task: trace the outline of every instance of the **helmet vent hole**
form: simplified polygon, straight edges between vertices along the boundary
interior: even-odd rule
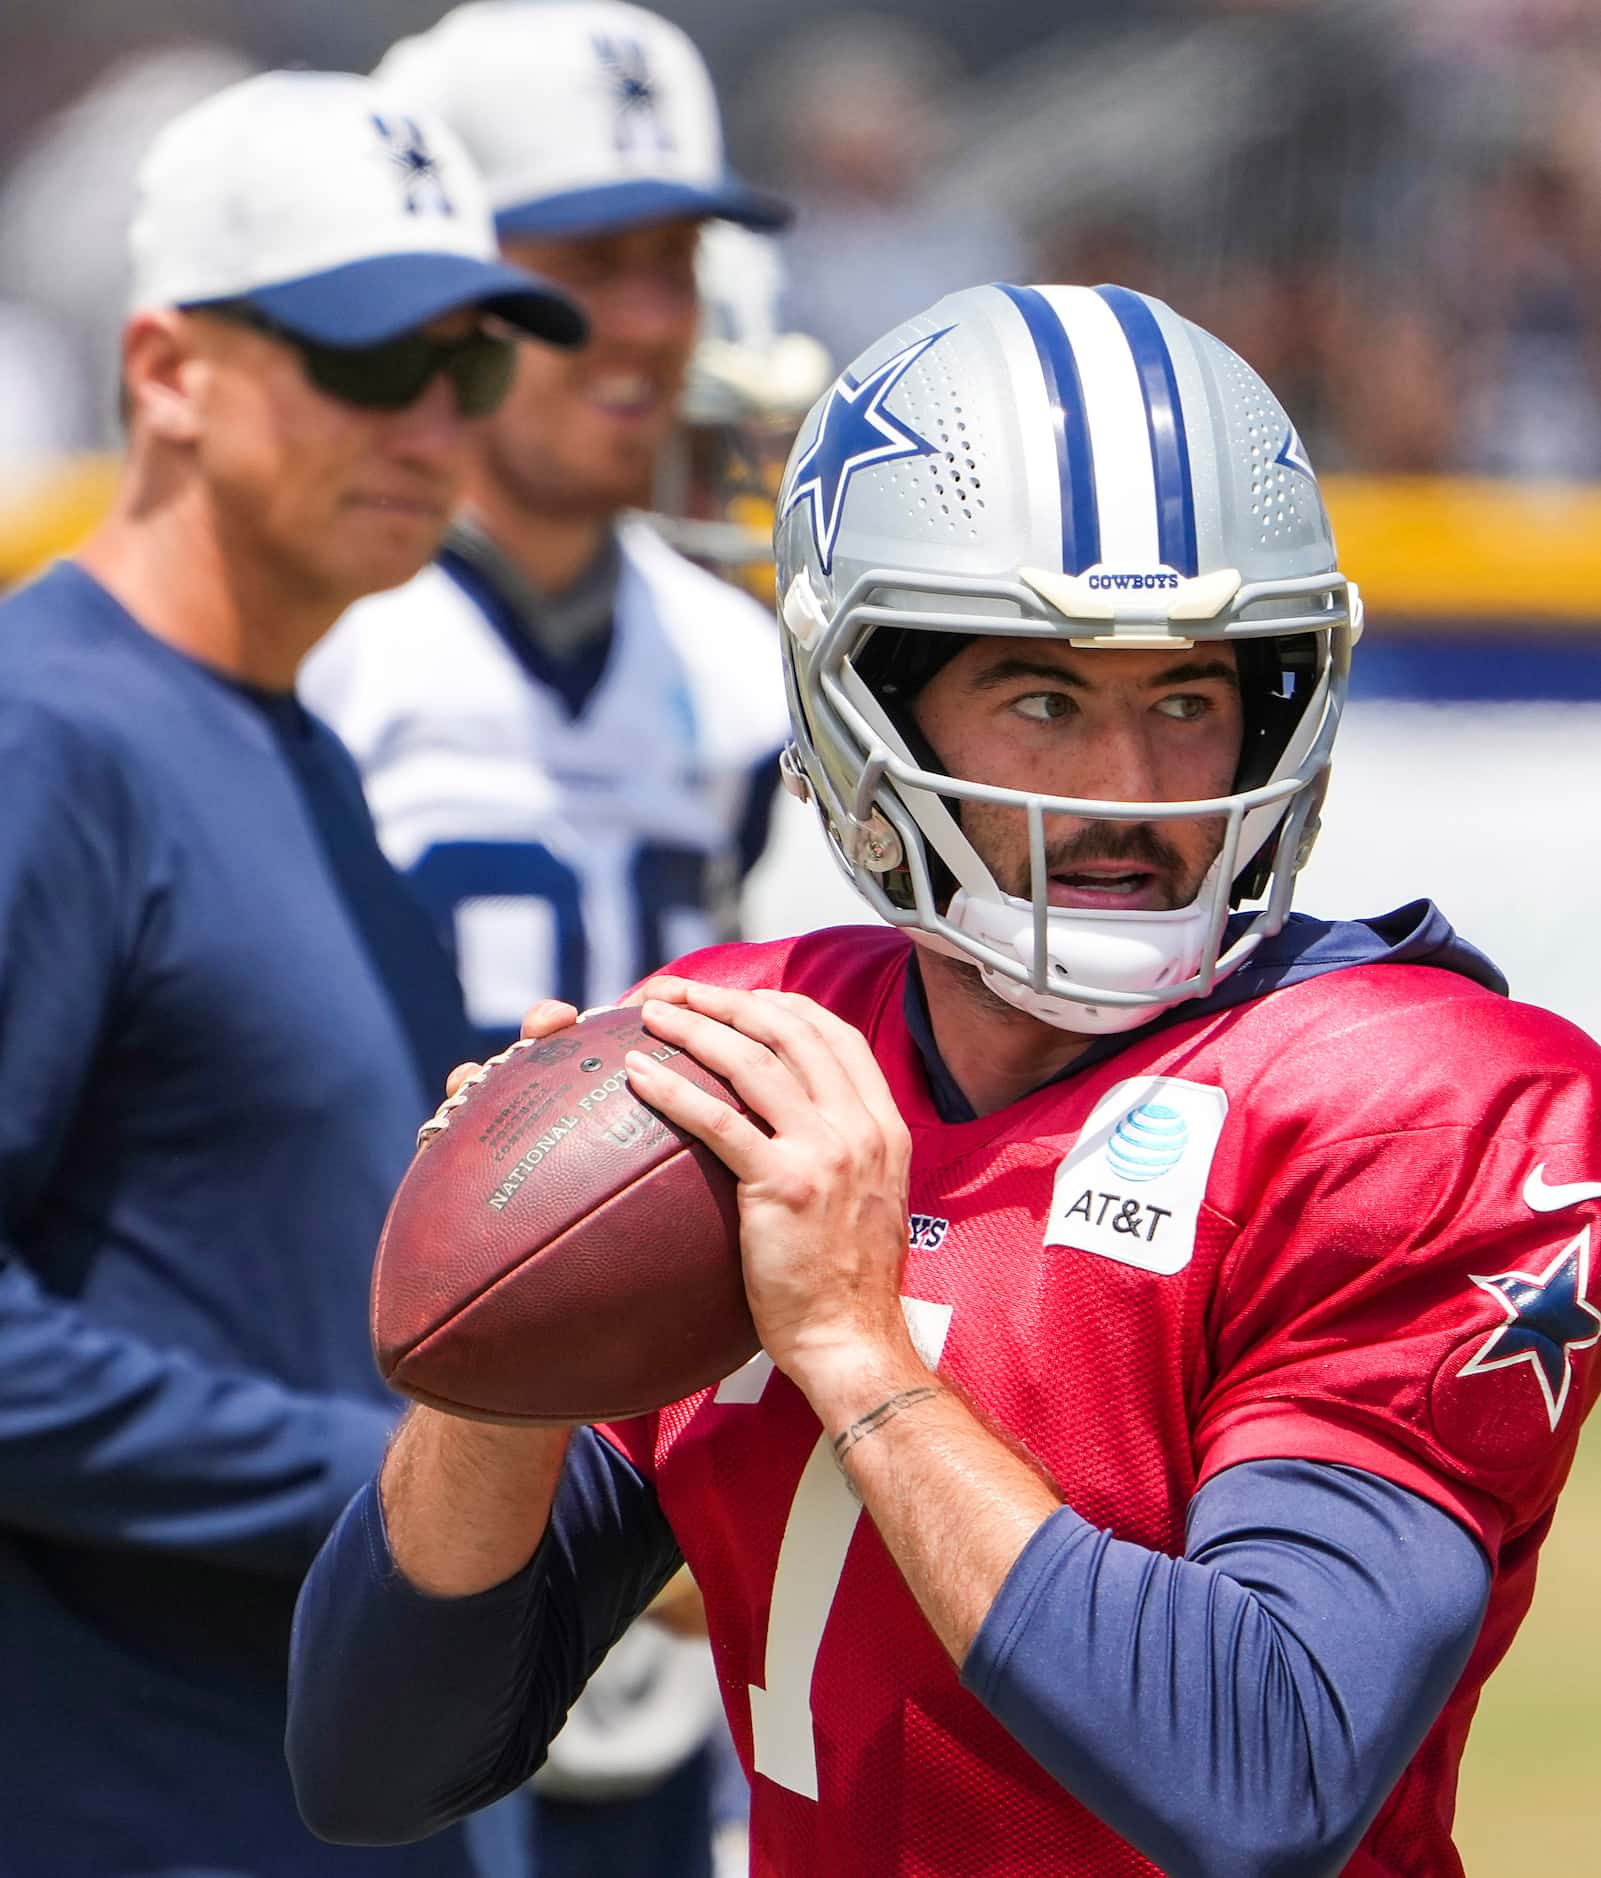
[[[983,447],[975,436],[957,394],[958,378],[945,361],[938,347],[919,360],[902,382],[902,390],[890,408],[927,443],[924,452],[893,466],[891,488],[905,501],[907,519],[976,540],[975,510],[985,505],[977,493],[988,467]]]

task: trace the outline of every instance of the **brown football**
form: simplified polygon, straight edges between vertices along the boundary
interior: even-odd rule
[[[373,1277],[372,1334],[379,1367],[391,1386],[425,1403],[483,1419],[559,1423],[616,1419],[664,1406],[724,1378],[759,1348],[740,1274],[735,1178],[711,1151],[638,1100],[623,1073],[625,1052],[642,1047],[735,1107],[744,1106],[721,1078],[646,1031],[636,1009],[601,1010],[543,1040],[517,1044],[493,1061],[446,1106],[395,1195],[380,1239]]]

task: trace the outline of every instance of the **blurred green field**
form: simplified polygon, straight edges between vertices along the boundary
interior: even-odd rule
[[[1543,1872],[1558,1878],[1601,1871],[1601,1626],[1597,1623],[1601,1560],[1601,1418],[1593,1419],[1545,1545],[1533,1607],[1504,1663],[1488,1685],[1475,1721],[1462,1770],[1455,1834],[1470,1878],[1506,1878],[1512,1874]]]

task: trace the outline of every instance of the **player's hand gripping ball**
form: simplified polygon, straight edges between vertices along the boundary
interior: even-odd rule
[[[722,1079],[645,1030],[637,1009],[611,1009],[507,1050],[470,1079],[423,1130],[423,1143],[392,1203],[378,1249],[373,1281],[372,1334],[379,1367],[393,1388],[450,1412],[503,1421],[568,1423],[615,1419],[658,1408],[720,1380],[746,1362],[758,1348],[741,1275],[735,1177],[709,1149],[641,1103],[628,1085],[622,1062],[629,1049],[645,1049],[735,1107],[744,1106]]]

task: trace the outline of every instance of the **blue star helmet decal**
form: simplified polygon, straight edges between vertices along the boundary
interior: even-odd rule
[[[1590,1236],[1586,1227],[1538,1277],[1518,1271],[1487,1277],[1472,1275],[1472,1282],[1496,1299],[1508,1320],[1496,1328],[1458,1373],[1463,1376],[1529,1363],[1540,1386],[1552,1431],[1556,1429],[1572,1383],[1571,1353],[1601,1341],[1601,1311],[1587,1300]]]
[[[593,35],[593,46],[612,94],[616,112],[614,129],[615,147],[621,153],[652,135],[658,152],[673,150],[671,132],[659,114],[660,86],[651,72],[646,48],[639,39]]]
[[[405,209],[410,214],[421,213],[426,192],[434,209],[445,215],[454,215],[454,208],[444,188],[436,157],[429,151],[419,127],[409,116],[392,121],[375,112],[371,120],[385,143],[387,156],[400,174],[405,195]]]
[[[812,529],[823,571],[831,574],[833,553],[851,477],[864,468],[908,457],[934,454],[934,446],[884,407],[886,397],[914,363],[953,328],[947,327],[909,344],[857,383],[847,371],[831,387],[812,441],[795,466],[794,476],[780,520],[809,499]]]
[[[1274,461],[1300,473],[1315,482],[1315,472],[1296,429],[1292,423]]]

